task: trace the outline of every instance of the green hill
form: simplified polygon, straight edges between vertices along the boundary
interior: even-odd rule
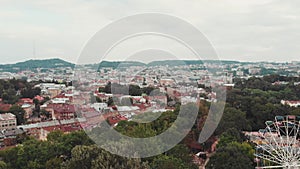
[[[74,67],[74,64],[57,58],[53,59],[37,60],[30,60],[22,62],[19,62],[14,64],[10,64],[0,65],[0,69],[1,71],[12,72],[17,72],[27,70],[36,71],[37,68],[49,69],[53,68],[68,67]]]

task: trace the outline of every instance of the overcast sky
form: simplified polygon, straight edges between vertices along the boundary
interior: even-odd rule
[[[168,14],[179,17],[189,22],[198,28],[209,40],[215,48],[218,54],[220,59],[228,60],[251,61],[288,61],[299,60],[300,44],[300,1],[296,0],[223,0],[219,1],[207,0],[183,0],[179,1],[171,0],[60,0],[28,0],[24,1],[6,0],[0,0],[0,63],[12,63],[29,59],[60,58],[68,61],[75,62],[86,42],[98,31],[106,25],[125,16],[147,12],[155,12]],[[117,56],[121,58],[125,56]]]

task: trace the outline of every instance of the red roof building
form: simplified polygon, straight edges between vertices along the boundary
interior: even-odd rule
[[[8,112],[10,109],[12,105],[10,104],[6,104],[0,103],[0,111],[3,112]]]
[[[27,98],[21,98],[19,102],[21,104],[33,104],[33,99]]]
[[[33,98],[36,99],[39,101],[43,101],[45,99],[41,96],[38,95]]]
[[[124,120],[128,120],[126,117],[119,115],[115,116],[112,116],[107,118],[109,124],[113,126],[115,125],[119,122]]]
[[[63,104],[59,104],[59,106],[55,106],[54,109],[54,116],[58,119],[70,119],[75,117],[75,107],[73,105]]]

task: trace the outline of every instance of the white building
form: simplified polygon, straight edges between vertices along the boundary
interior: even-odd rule
[[[10,129],[15,128],[17,127],[17,123],[16,116],[14,114],[10,113],[3,113],[5,114],[0,114],[0,130],[6,129]]]
[[[300,107],[300,100],[296,101],[295,101],[281,100],[281,104],[290,106],[291,107]]]
[[[101,111],[108,108],[108,107],[107,103],[94,103],[90,106],[93,107],[95,110],[100,111]]]

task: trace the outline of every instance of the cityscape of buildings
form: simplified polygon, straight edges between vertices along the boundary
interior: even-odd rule
[[[0,78],[4,80],[15,79],[22,79],[28,82],[35,82],[33,88],[39,89],[40,93],[32,98],[20,98],[16,104],[24,110],[24,117],[25,121],[17,124],[17,116],[8,111],[14,105],[6,103],[0,97],[0,111],[6,113],[0,114],[0,145],[3,149],[8,146],[13,146],[17,144],[18,135],[23,134],[34,137],[39,140],[46,140],[48,134],[54,131],[59,130],[65,133],[81,130],[90,130],[101,125],[102,122],[106,121],[113,127],[117,126],[120,121],[131,121],[134,117],[147,112],[155,113],[159,112],[174,111],[177,102],[183,105],[190,103],[200,103],[201,99],[207,102],[216,102],[218,97],[214,87],[221,87],[230,91],[235,85],[234,78],[248,79],[251,77],[262,77],[265,75],[277,73],[285,76],[300,77],[300,62],[284,63],[229,63],[223,64],[217,63],[181,65],[172,66],[166,65],[160,66],[138,66],[100,67],[96,69],[94,65],[81,65],[75,68],[71,67],[50,68],[46,71],[43,71],[39,68],[17,72],[0,72]],[[300,104],[300,100],[281,100],[280,104],[298,108]],[[291,82],[277,80],[271,85],[286,85]],[[197,145],[189,144],[193,148],[197,148]],[[294,85],[300,85],[300,82],[293,82]],[[252,137],[255,133],[246,133]],[[35,114],[38,106],[38,115]],[[16,95],[20,94],[19,90]]]

